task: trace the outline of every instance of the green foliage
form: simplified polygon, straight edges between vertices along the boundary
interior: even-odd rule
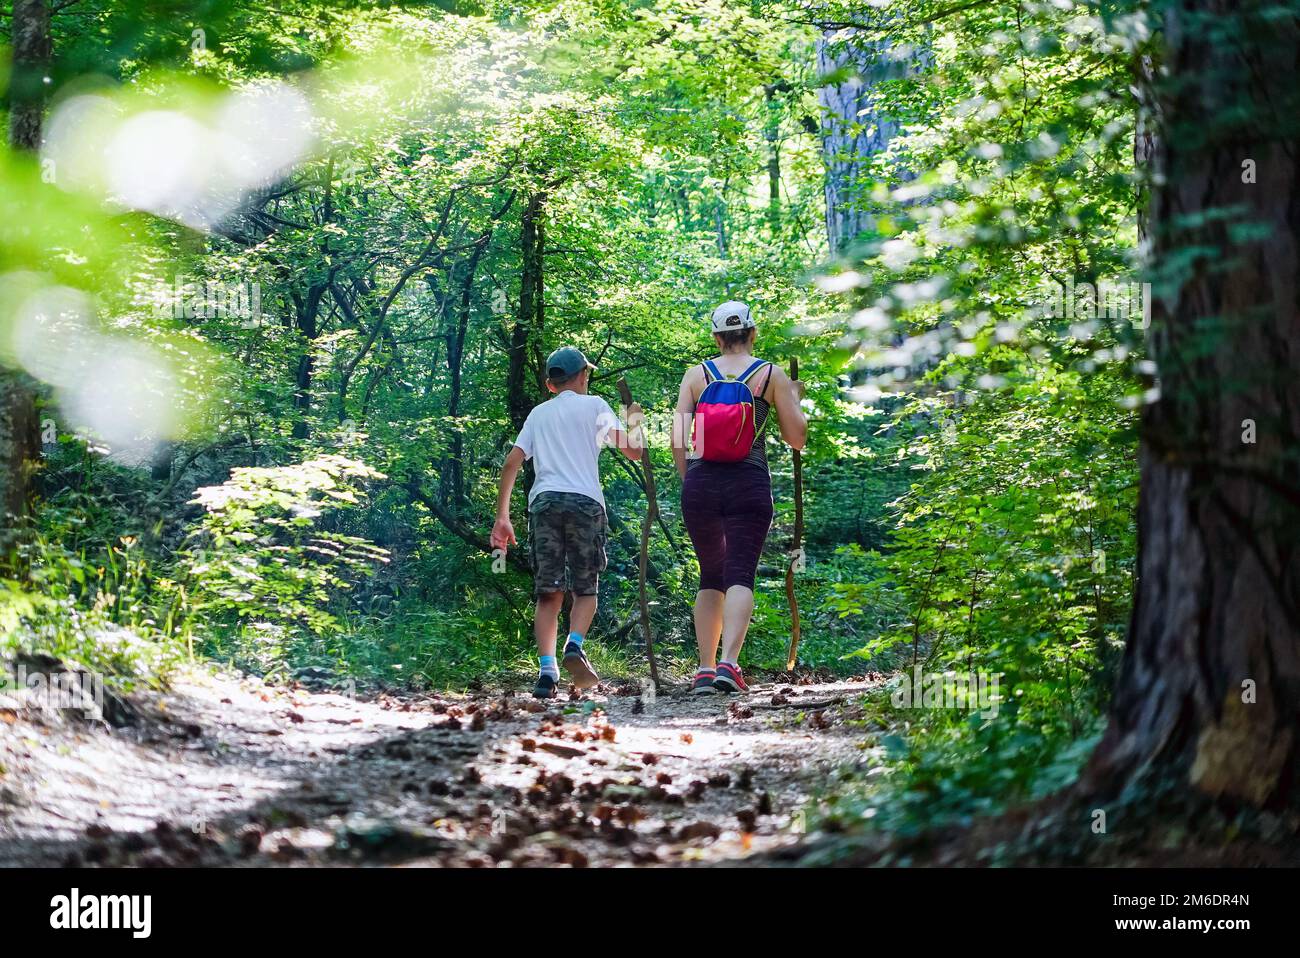
[[[339,533],[323,526],[331,511],[359,505],[364,499],[363,481],[383,478],[382,474],[360,462],[336,456],[321,456],[298,465],[263,468],[237,468],[221,486],[199,488],[194,501],[206,510],[203,520],[187,537],[187,544],[178,554],[179,581],[159,584],[186,597],[198,621],[205,624],[246,624],[269,631],[285,626],[304,627],[315,634],[338,629],[339,623],[327,608],[337,592],[348,588],[357,577],[371,573],[374,563],[388,561],[387,552],[361,537]]]
[[[1104,378],[1034,369],[1034,379],[1012,393],[985,393],[955,414],[944,414],[947,396],[941,392],[912,406],[918,413],[944,416],[944,426],[918,437],[909,449],[920,477],[897,503],[900,522],[887,564],[888,574],[905,600],[905,614],[881,632],[878,642],[907,647],[927,664],[965,662],[993,672],[1013,669],[1060,690],[1059,709],[1073,716],[1081,707],[1075,697],[1120,640],[1126,620],[1134,551],[1135,465],[1122,451],[1130,416],[1115,403],[1116,386]],[[1096,688],[1090,691],[1083,713],[1097,707]]]
[[[869,699],[876,717],[864,721],[864,746],[879,763],[878,773],[856,788],[827,792],[817,806],[809,827],[823,827],[829,818],[843,826],[855,824],[904,836],[938,826],[967,825],[977,816],[996,813],[1016,803],[1040,798],[1071,783],[1101,736],[1102,719],[1094,714],[1073,734],[1059,712],[1037,712],[1035,719],[1013,694],[994,717],[951,711],[941,718],[916,712],[917,722],[896,723],[898,711],[888,702],[893,690],[886,688]]]
[[[736,4],[715,0],[562,0],[543,3],[423,6],[182,4],[179,34],[129,2],[55,13],[54,116],[82,73],[122,81],[98,91],[123,117],[168,110],[194,123],[218,122],[233,93],[291,89],[310,105],[303,154],[197,229],[177,212],[120,210],[103,190],[105,139],[82,144],[94,177],[47,185],[30,157],[0,156],[0,362],[37,376],[58,435],[41,467],[36,528],[0,583],[0,621],[7,643],[41,647],[140,676],[194,649],[283,680],[308,667],[396,685],[444,687],[518,677],[533,667],[525,564],[498,563],[487,547],[499,466],[525,413],[544,397],[542,358],[558,344],[576,344],[599,362],[592,389],[615,404],[619,374],[650,414],[671,412],[682,372],[714,351],[705,320],[715,303],[739,295],[759,316],[758,354],[784,363],[798,354],[813,421],[805,459],[806,563],[797,578],[803,621],[801,664],[845,671],[970,669],[1001,674],[1009,702],[995,720],[949,710],[898,711],[877,695],[862,737],[888,772],[855,788],[841,806],[905,827],[984,812],[1066,780],[1096,729],[1133,589],[1136,415],[1149,384],[1140,332],[1129,318],[1048,316],[1040,307],[1044,280],[1134,279],[1138,213],[1131,72],[1149,29],[1125,3],[1044,3]],[[635,569],[644,495],[635,467],[606,455],[601,467],[612,526],[591,651],[602,674],[641,673]],[[663,521],[650,542],[652,616],[666,672],[690,672],[695,565],[679,515],[680,485],[663,444],[652,449]],[[791,456],[769,435],[777,514],[762,565],[744,664],[782,670],[790,626],[782,582],[794,523]],[[829,156],[818,90],[859,74],[872,86],[869,108],[851,121],[853,134],[898,126],[885,151]],[[57,286],[80,291],[94,313],[69,341],[29,337],[26,351],[9,348],[32,293]],[[141,449],[87,435],[87,382],[165,412]],[[170,311],[179,281],[260,290],[260,317]],[[826,172],[851,165],[850,204],[869,215],[866,231],[827,257]],[[132,367],[65,367],[59,356],[96,354],[146,356],[166,374],[133,391]],[[841,58],[838,75],[819,76],[819,56]]]
[[[156,685],[184,658],[185,648],[172,632],[173,623],[150,585],[149,563],[136,537],[124,536],[102,548],[72,550],[40,531],[20,546],[19,568],[26,573],[24,579],[0,581],[0,653],[18,651],[46,653],[101,673],[117,689],[129,690],[137,684]]]

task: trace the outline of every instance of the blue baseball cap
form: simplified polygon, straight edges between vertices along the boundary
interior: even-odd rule
[[[551,353],[547,360],[547,377],[553,380],[566,379],[575,375],[586,368],[595,369],[595,365],[589,362],[583,353],[578,348],[566,346],[558,349]]]

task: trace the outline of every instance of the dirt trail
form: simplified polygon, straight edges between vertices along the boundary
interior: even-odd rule
[[[248,865],[391,864],[470,866],[681,864],[728,862],[804,842],[799,811],[838,768],[870,765],[861,729],[850,726],[866,681],[757,684],[744,699],[679,694],[648,699],[631,683],[605,683],[578,701],[562,698],[544,706],[523,693],[496,692],[357,700],[343,695],[273,687],[249,678],[191,672],[166,693],[135,698],[143,718],[131,727],[114,729],[40,712],[0,710],[0,865]]]

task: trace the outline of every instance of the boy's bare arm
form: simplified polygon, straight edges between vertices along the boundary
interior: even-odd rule
[[[612,429],[615,446],[630,460],[639,461],[645,446],[644,427],[644,413],[640,405],[634,402],[626,408],[627,431],[616,428]]]
[[[490,538],[492,549],[506,549],[508,545],[517,543],[510,517],[510,503],[514,485],[519,471],[524,461],[524,451],[515,445],[506,457],[501,474],[496,517]]]

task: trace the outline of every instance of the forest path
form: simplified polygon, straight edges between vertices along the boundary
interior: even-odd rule
[[[605,682],[581,698],[539,702],[520,692],[388,696],[365,702],[344,695],[272,686],[253,678],[193,671],[182,676],[167,693],[136,696],[143,720],[118,730],[32,710],[0,709],[0,865],[128,865],[407,864],[491,866],[721,863],[797,845],[804,840],[800,807],[826,787],[834,770],[873,764],[855,720],[868,679],[816,683],[810,676],[755,686],[745,698],[676,694],[647,698],[632,681]]]

